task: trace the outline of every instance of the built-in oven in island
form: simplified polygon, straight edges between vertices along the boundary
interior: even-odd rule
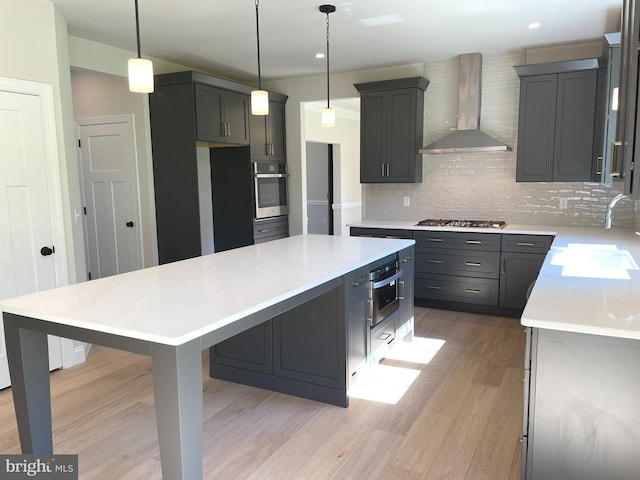
[[[372,328],[382,321],[399,308],[398,280],[402,275],[402,270],[399,266],[398,260],[396,259],[379,267],[369,273],[369,286],[370,290],[369,299],[369,319]]]
[[[255,204],[255,218],[260,219],[288,214],[288,205],[287,182],[286,163],[282,162],[262,161],[255,161],[253,165]]]

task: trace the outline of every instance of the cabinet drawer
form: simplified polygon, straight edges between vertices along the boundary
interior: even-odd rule
[[[476,251],[434,248],[424,248],[417,251],[415,272],[434,274],[440,274],[465,276],[485,278],[498,279],[500,271],[500,253],[491,251]]]
[[[418,298],[447,301],[470,303],[482,305],[498,306],[499,281],[494,279],[488,279],[465,277],[460,277],[441,275],[434,275],[416,274],[415,297]]]
[[[414,231],[414,237],[418,248],[423,247],[451,248],[471,250],[475,250],[500,251],[500,240],[501,234],[497,233],[452,232],[446,231]]]
[[[254,240],[258,240],[269,237],[277,236],[280,238],[288,236],[288,218],[286,217],[282,219],[257,221],[254,224],[253,230]]]
[[[546,254],[550,247],[554,237],[549,235],[534,235],[512,234],[502,234],[502,245],[501,249],[503,252],[528,253],[541,253]]]

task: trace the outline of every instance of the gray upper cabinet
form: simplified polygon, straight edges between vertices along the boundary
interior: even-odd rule
[[[601,60],[601,67],[598,73],[597,102],[594,145],[596,160],[593,171],[593,181],[610,184],[614,181],[623,179],[621,155],[614,156],[615,150],[616,132],[618,111],[617,106],[618,102],[617,93],[620,82],[620,66],[621,58],[620,33],[609,33],[604,35],[603,48]]]
[[[251,159],[258,160],[286,161],[286,155],[285,114],[285,104],[288,96],[270,93],[269,110],[269,114],[265,116],[250,115],[251,135]]]
[[[249,96],[201,84],[195,84],[196,125],[197,139],[204,142],[223,143],[249,145]]]
[[[402,79],[355,84],[356,89],[360,92],[361,102],[361,183],[418,183],[422,181],[422,155],[418,153],[423,143],[424,94],[429,82],[420,76]]]
[[[635,159],[637,155],[640,144],[637,139],[638,87],[640,44],[640,13],[636,7],[636,2],[632,0],[623,0],[622,16],[621,49],[621,67],[620,88],[617,133],[617,142],[620,146],[615,153],[622,156],[622,168],[621,173],[624,180],[624,193],[634,200],[640,200],[640,189],[637,185],[640,181],[640,168],[634,168]]]
[[[516,181],[592,181],[593,145],[596,105],[597,72],[595,68],[557,73],[532,74],[536,71],[546,72],[553,67],[572,69],[571,62],[559,62],[555,64],[543,64],[539,66],[525,65],[526,69],[520,71],[516,68],[521,78]],[[592,66],[597,67],[597,62]]]

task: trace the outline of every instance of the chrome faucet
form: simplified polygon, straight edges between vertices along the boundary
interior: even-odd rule
[[[625,194],[619,194],[613,198],[608,205],[606,210],[605,219],[605,229],[610,229],[612,225],[612,217],[613,209],[618,202],[622,199],[625,198]]]

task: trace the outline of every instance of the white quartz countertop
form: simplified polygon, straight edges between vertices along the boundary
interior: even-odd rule
[[[343,275],[414,244],[414,240],[383,239],[314,235],[301,235],[109,277],[0,301],[0,311],[132,338],[172,345],[180,345]]]
[[[419,230],[471,231],[489,233],[554,235],[555,239],[544,263],[521,318],[521,323],[525,326],[625,338],[640,339],[640,237],[631,229],[588,227],[509,224],[503,229],[440,227],[415,227],[416,221],[366,221],[350,225],[355,227],[392,228]]]

